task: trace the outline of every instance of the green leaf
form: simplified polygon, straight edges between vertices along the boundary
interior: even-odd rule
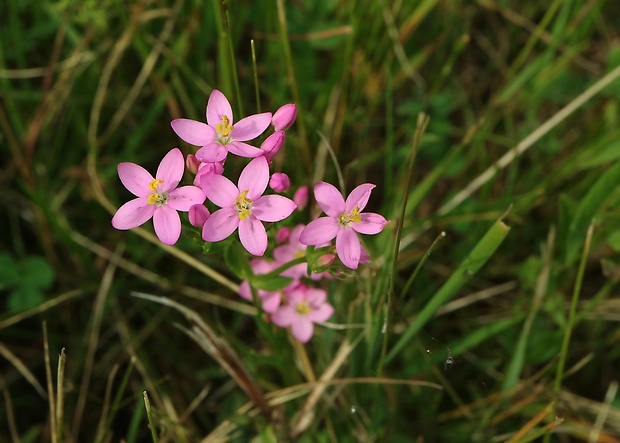
[[[4,253],[0,254],[0,289],[4,287],[10,287],[17,286],[22,277],[20,275],[18,266],[11,255]]]
[[[250,280],[253,274],[246,251],[243,248],[239,242],[232,242],[224,251],[224,258],[227,265],[236,276],[243,280]]]
[[[43,294],[34,286],[25,285],[18,287],[12,291],[7,302],[8,311],[22,311],[37,306],[45,300]]]
[[[602,173],[598,180],[593,184],[578,206],[567,233],[566,242],[566,247],[565,264],[569,265],[578,258],[587,229],[591,222],[604,205],[608,197],[620,183],[620,161],[614,165],[614,166]]]
[[[488,261],[506,237],[510,228],[501,220],[497,220],[491,227],[480,241],[476,245],[465,259],[445,283],[422,309],[388,354],[386,360],[388,362],[394,358],[435,314],[438,309],[455,295],[472,276],[476,274],[481,267]]]
[[[29,286],[34,288],[45,289],[49,288],[53,284],[55,277],[54,270],[44,258],[40,257],[28,257],[19,264],[21,271],[20,275],[24,276],[21,285],[24,286]]]
[[[253,287],[271,292],[280,290],[287,286],[291,283],[293,279],[285,277],[277,276],[270,276],[270,277],[258,275],[251,278],[250,282]]]

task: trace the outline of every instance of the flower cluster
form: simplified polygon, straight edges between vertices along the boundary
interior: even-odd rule
[[[299,187],[291,199],[283,195],[291,186],[291,179],[283,172],[270,172],[272,160],[283,148],[287,131],[296,119],[297,109],[294,104],[285,104],[273,114],[267,112],[249,116],[235,121],[230,103],[220,91],[214,90],[207,101],[206,123],[182,118],[171,121],[172,130],[184,141],[199,148],[185,159],[178,148],[174,148],[163,158],[154,177],[141,166],[126,162],[117,165],[120,182],[137,197],[121,206],[112,219],[112,226],[121,231],[138,227],[152,218],[156,235],[165,245],[174,245],[181,236],[181,220],[177,211],[188,212],[190,225],[201,229],[201,238],[206,242],[221,242],[237,231],[240,244],[254,257],[250,262],[251,275],[240,285],[240,296],[251,301],[257,296],[263,310],[276,326],[290,327],[293,337],[305,344],[313,335],[315,323],[326,322],[335,310],[327,301],[327,291],[314,286],[314,282],[331,276],[336,258],[347,268],[354,269],[370,260],[357,234],[378,234],[389,221],[379,214],[363,212],[375,185],[368,183],[357,186],[345,199],[333,185],[322,181],[314,186],[314,195],[319,208],[327,215],[293,227],[283,226],[276,230],[275,239],[278,245],[270,250],[268,231],[272,224],[286,219],[307,205],[309,190],[304,186]],[[229,153],[251,159],[240,174],[236,184],[224,175],[226,161]],[[258,288],[258,276],[264,278],[272,275],[280,284],[270,288]],[[263,135],[270,126],[274,129],[257,148],[247,143]],[[185,169],[194,176],[192,185],[179,187]],[[264,258],[268,250],[272,251],[273,258]],[[276,194],[265,194],[269,186]]]

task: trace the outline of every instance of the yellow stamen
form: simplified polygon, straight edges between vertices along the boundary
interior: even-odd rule
[[[245,220],[251,213],[252,204],[252,200],[251,200],[246,197],[248,190],[244,190],[238,195],[236,199],[235,208],[239,215],[240,220]]]
[[[234,128],[230,123],[229,119],[226,115],[222,115],[221,120],[222,122],[217,124],[216,126],[216,130],[220,136],[224,137],[228,137]]]
[[[311,308],[306,301],[298,302],[295,308],[296,312],[302,315],[306,315],[310,313],[312,310]]]
[[[156,191],[158,188],[160,184],[164,183],[164,180],[158,179],[154,179],[149,185],[149,189],[152,191]]]
[[[345,227],[349,226],[351,222],[358,223],[362,222],[361,221],[361,216],[359,212],[360,210],[358,206],[356,206],[348,213],[346,213],[342,214],[339,218],[339,224],[344,227]]]

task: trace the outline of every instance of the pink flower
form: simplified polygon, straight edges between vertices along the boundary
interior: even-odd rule
[[[276,222],[282,220],[290,215],[296,207],[294,201],[279,195],[262,195],[266,189],[269,179],[269,167],[266,159],[262,156],[252,160],[241,172],[237,188],[228,178],[221,175],[211,174],[206,174],[202,177],[201,186],[207,197],[215,204],[221,208],[213,213],[204,224],[202,236],[205,241],[212,242],[220,241],[228,237],[238,228],[240,241],[247,251],[256,256],[262,256],[267,248],[267,235],[262,222]]]
[[[228,152],[244,157],[256,157],[263,154],[262,151],[243,142],[257,138],[270,125],[272,114],[267,112],[246,117],[234,123],[231,105],[223,94],[218,90],[213,90],[209,98],[206,110],[207,124],[189,119],[176,119],[171,122],[171,126],[178,136],[189,144],[202,147],[196,152],[196,157],[203,162],[222,162],[226,157]]]
[[[294,281],[285,288],[279,291],[268,291],[260,289],[255,291],[261,300],[261,305],[264,312],[270,314],[276,311],[280,305],[282,301],[284,291],[297,285],[299,283]],[[264,259],[252,259],[250,262],[252,269],[255,275],[266,274],[276,269],[280,264],[276,262],[269,261]],[[243,281],[239,287],[239,295],[243,298],[249,301],[252,301],[252,290],[248,281]]]
[[[184,158],[179,148],[174,148],[163,158],[157,170],[156,179],[144,168],[134,163],[126,162],[118,164],[118,174],[121,181],[126,188],[138,198],[131,200],[120,207],[113,217],[112,222],[113,227],[120,230],[132,229],[141,225],[153,217],[154,232],[163,244],[172,245],[178,241],[181,231],[181,222],[177,211],[188,211],[192,205],[204,203],[205,195],[199,187],[191,186],[177,187],[183,175],[184,169]]]
[[[305,225],[301,224],[291,230],[287,243],[276,247],[273,252],[275,260],[280,264],[285,264],[297,258],[305,257],[307,246],[299,242],[300,233],[304,230]],[[299,279],[308,275],[308,263],[304,262],[293,266],[281,273],[282,276],[295,279]],[[329,277],[329,274],[325,273],[312,273],[310,277],[313,280],[319,280],[325,277]],[[328,245],[319,245],[323,247]]]
[[[201,229],[208,218],[209,218],[210,214],[209,210],[202,204],[198,204],[190,207],[188,212],[190,224],[195,227],[200,227]]]
[[[307,245],[318,246],[336,238],[336,249],[338,256],[344,265],[355,270],[359,265],[362,247],[356,233],[367,234],[378,234],[388,222],[383,216],[375,213],[362,213],[369,199],[371,192],[375,185],[367,183],[358,186],[350,193],[345,202],[344,198],[333,185],[323,182],[318,182],[314,188],[314,194],[319,206],[328,216],[319,218],[309,223],[300,236],[300,243]]]
[[[295,104],[286,104],[279,108],[274,114],[272,118],[272,124],[276,131],[283,131],[289,129],[295,121],[297,114],[297,109]]]
[[[327,295],[324,290],[308,287],[304,285],[298,285],[293,289],[285,293],[286,297],[286,304],[279,307],[272,315],[272,322],[278,326],[282,327],[286,327],[290,326],[293,336],[299,341],[303,343],[307,343],[313,335],[314,330],[313,323],[322,322],[326,321],[332,316],[334,309],[326,300]]]
[[[285,140],[285,131],[276,131],[265,139],[263,143],[261,144],[260,149],[265,157],[270,160],[278,154],[284,144]]]
[[[203,174],[215,174],[222,175],[224,171],[224,165],[220,162],[211,162],[205,163],[201,162],[198,168],[198,170],[194,179],[194,185],[200,186],[201,181]]]
[[[290,186],[290,180],[287,174],[283,173],[274,173],[271,178],[269,182],[270,188],[279,193],[286,191]]]
[[[304,185],[304,186],[299,187],[293,196],[293,201],[296,203],[298,210],[303,210],[307,204],[309,195],[308,197],[309,192],[308,187]]]

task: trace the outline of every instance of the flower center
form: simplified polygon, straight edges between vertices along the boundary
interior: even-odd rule
[[[165,181],[160,179],[155,179],[149,184],[149,190],[153,191],[147,198],[148,204],[155,205],[158,207],[166,204],[167,202],[168,196],[167,192],[159,191],[159,186]]]
[[[244,220],[251,214],[252,204],[252,200],[246,197],[248,190],[245,190],[239,194],[236,199],[236,202],[234,206],[238,213],[240,220]]]
[[[225,115],[221,115],[221,123],[216,124],[216,130],[218,134],[217,138],[220,143],[224,145],[229,143],[231,140],[230,135],[234,127],[230,123],[230,119]]]
[[[311,308],[306,301],[302,301],[298,303],[297,303],[295,307],[296,312],[301,315],[305,315],[309,314],[312,310]]]
[[[357,223],[361,223],[361,216],[359,212],[359,207],[355,206],[349,213],[345,213],[340,215],[338,221],[341,227],[348,227],[352,222]]]

